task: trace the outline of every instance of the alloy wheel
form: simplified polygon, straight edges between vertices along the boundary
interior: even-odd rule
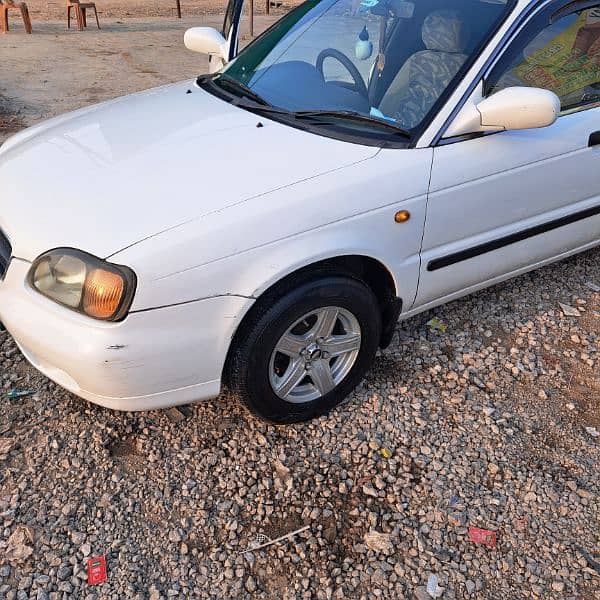
[[[269,377],[271,386],[276,395],[284,401],[296,404],[310,402],[324,396],[330,392],[348,375],[355,363],[361,349],[361,329],[357,319],[348,309],[330,306],[316,309],[306,314],[291,325],[278,341],[270,358]]]

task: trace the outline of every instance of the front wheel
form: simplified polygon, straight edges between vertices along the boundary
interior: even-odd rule
[[[228,365],[228,381],[232,390],[240,395],[251,410],[263,418],[276,423],[290,423],[304,421],[326,413],[345,399],[359,383],[373,361],[381,337],[381,314],[375,294],[362,282],[351,277],[327,276],[301,284],[274,300],[259,301],[240,335],[236,336],[237,347],[233,349]]]

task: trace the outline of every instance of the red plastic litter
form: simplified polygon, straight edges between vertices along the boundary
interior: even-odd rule
[[[468,530],[468,534],[470,541],[477,543],[481,543],[488,546],[493,548],[496,547],[497,534],[495,532],[475,527],[470,527]]]
[[[97,585],[107,581],[107,573],[106,560],[105,556],[100,556],[89,559],[88,564],[88,585]]]

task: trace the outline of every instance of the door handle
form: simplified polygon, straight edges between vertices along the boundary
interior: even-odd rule
[[[595,131],[597,132],[594,132],[590,135],[589,140],[588,146],[591,147],[595,146],[600,145],[600,131]]]

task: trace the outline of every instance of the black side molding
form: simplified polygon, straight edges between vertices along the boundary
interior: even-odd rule
[[[598,205],[546,223],[525,229],[521,231],[445,256],[430,261],[427,266],[427,271],[434,271],[484,254],[527,239],[541,234],[591,217],[600,214],[600,205]]]

